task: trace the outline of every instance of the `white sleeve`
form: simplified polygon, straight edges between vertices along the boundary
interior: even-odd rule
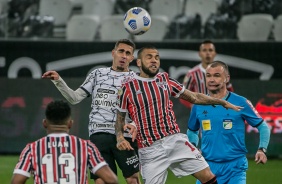
[[[85,98],[87,97],[87,93],[83,90],[80,88],[79,88],[75,91],[68,87],[68,86],[65,82],[60,76],[58,80],[51,80],[64,97],[72,104],[76,104],[80,102]]]

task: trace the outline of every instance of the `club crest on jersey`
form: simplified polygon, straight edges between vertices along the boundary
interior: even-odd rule
[[[233,125],[232,127],[232,120],[230,119],[224,119],[223,122],[223,128],[226,129],[232,129]]]
[[[123,91],[121,87],[119,90],[118,88],[118,94],[120,97],[123,93]]]
[[[161,88],[165,90],[167,90],[167,83],[165,82],[157,82],[157,85]]]

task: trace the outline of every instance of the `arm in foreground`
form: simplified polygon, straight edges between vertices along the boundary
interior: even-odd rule
[[[118,179],[116,175],[110,168],[108,165],[104,165],[106,166],[103,166],[95,172],[95,176],[96,175],[100,178],[107,184],[118,184]]]
[[[126,113],[124,112],[120,112],[118,109],[117,111],[117,118],[115,126],[116,136],[117,144],[117,148],[120,150],[134,150],[131,146],[129,142],[125,139],[123,135],[125,126],[125,121]]]
[[[194,104],[209,105],[221,105],[226,108],[229,109],[229,108],[234,110],[237,111],[241,110],[243,108],[239,106],[236,106],[224,100],[216,98],[211,97],[201,93],[193,92],[190,91],[186,89],[185,90],[179,97]]]
[[[267,149],[269,143],[270,137],[270,130],[266,122],[264,122],[257,127],[257,128],[259,132],[260,136],[259,148],[261,148]],[[267,157],[265,153],[262,150],[258,149],[258,150],[255,156],[255,161],[258,165],[260,163],[265,164],[267,161]]]
[[[20,174],[13,174],[12,181],[11,179],[11,184],[25,184],[28,178],[28,177],[25,176]]]

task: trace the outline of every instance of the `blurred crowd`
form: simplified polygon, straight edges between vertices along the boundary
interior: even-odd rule
[[[211,13],[204,23],[200,14],[188,15],[185,10],[185,5],[183,5],[183,9],[181,13],[176,15],[169,25],[168,30],[164,38],[165,39],[233,39],[237,39],[236,35],[237,25],[238,22],[243,15],[257,13],[264,13],[272,15],[274,19],[279,15],[282,14],[282,0],[214,0],[218,2],[218,7],[216,13]],[[40,0],[7,0],[7,4],[1,3],[5,0],[1,0],[0,11],[0,37],[52,37],[54,32],[54,17],[45,15],[39,15],[39,6]],[[145,8],[150,14],[150,4],[153,0],[134,1],[130,0],[115,0],[115,3],[112,14],[124,14],[129,9],[133,7],[138,6]],[[184,4],[190,0],[183,0]]]

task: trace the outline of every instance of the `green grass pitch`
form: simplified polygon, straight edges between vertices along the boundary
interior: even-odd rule
[[[266,165],[261,165],[263,164],[256,165],[254,161],[253,160],[249,160],[249,169],[247,172],[247,184],[281,184],[282,182],[282,159],[278,160],[279,159],[273,159],[268,161]],[[0,183],[3,184],[9,184],[11,179],[13,170],[16,163],[18,159],[18,156],[0,156]],[[191,183],[191,184],[195,183],[196,180],[191,176],[189,176],[181,178],[176,178],[170,171],[169,173],[166,184],[186,184]],[[120,184],[126,184],[125,180],[123,179],[121,174],[119,170],[118,176],[119,174],[119,180]],[[27,183],[28,184],[32,184],[34,180],[30,179],[29,179]],[[95,183],[92,181],[88,182],[91,183]]]

